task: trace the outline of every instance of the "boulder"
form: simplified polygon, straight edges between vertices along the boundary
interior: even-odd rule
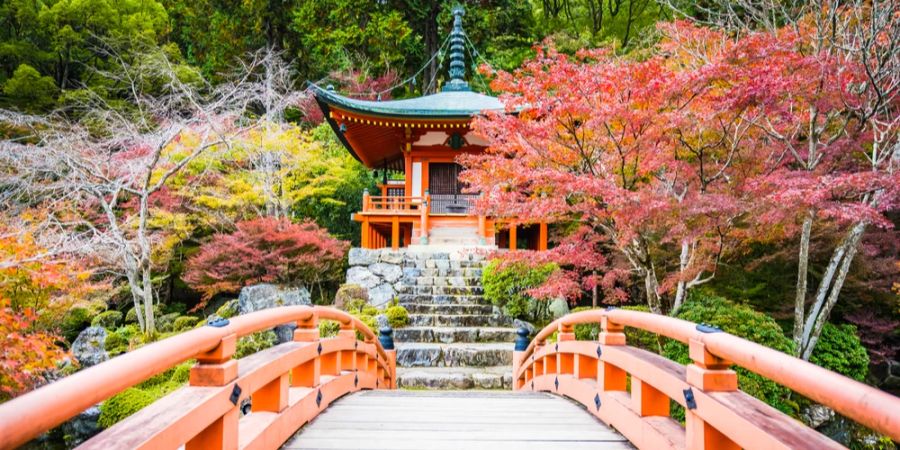
[[[83,443],[101,431],[98,421],[101,412],[98,404],[82,412],[68,421],[64,423],[61,427],[66,438],[66,443],[69,448],[73,448]]]
[[[821,426],[835,417],[835,411],[825,405],[817,404],[812,404],[802,410],[800,415],[803,422],[808,426],[815,429]]]
[[[350,266],[366,266],[374,264],[378,261],[379,250],[359,248],[351,248],[348,255],[348,262]]]
[[[371,273],[380,277],[385,281],[389,283],[395,283],[400,279],[403,273],[402,269],[398,265],[385,263],[377,263],[368,267]]]
[[[528,330],[528,336],[533,336],[536,330],[534,325],[529,322],[517,319],[513,321],[515,329],[524,328]]]
[[[379,260],[384,263],[395,265],[399,265],[403,263],[404,253],[400,251],[384,250],[380,253]]]
[[[107,330],[101,327],[96,327],[92,326],[81,331],[73,343],[72,348],[72,353],[83,369],[92,366],[108,360],[109,356],[105,348],[105,344],[108,334]]]
[[[280,344],[293,341],[294,331],[297,327],[296,323],[290,323],[288,324],[279,325],[274,328],[274,332],[276,336],[276,344]]]
[[[238,300],[238,310],[239,314],[245,314],[266,309],[284,306],[311,305],[310,293],[304,287],[294,288],[290,288],[282,287],[270,284],[259,284],[245,287],[241,291]]]
[[[351,267],[347,272],[346,284],[355,284],[370,290],[378,285],[381,281],[379,277],[371,272],[367,267],[360,266]]]
[[[383,283],[369,290],[369,304],[377,307],[381,307],[393,300],[396,295],[396,292],[391,284]]]
[[[563,298],[558,298],[553,300],[552,301],[548,308],[549,312],[553,315],[553,319],[557,319],[569,313],[569,308],[567,300]]]

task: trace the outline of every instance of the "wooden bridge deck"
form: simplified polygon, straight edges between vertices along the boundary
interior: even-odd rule
[[[560,397],[542,393],[470,391],[367,391],[349,395],[337,401],[301,430],[281,448],[288,449],[459,449],[629,449],[633,448],[625,438],[586,412],[581,406]]]

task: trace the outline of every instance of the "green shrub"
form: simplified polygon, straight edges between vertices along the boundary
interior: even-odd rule
[[[173,323],[172,330],[178,332],[186,331],[195,327],[199,323],[200,319],[199,317],[191,316],[181,316],[176,319]]]
[[[103,327],[108,329],[112,329],[119,325],[123,319],[123,315],[120,311],[110,310],[101,313],[95,316],[91,322],[91,326],[96,326]]]
[[[398,305],[394,305],[385,309],[385,314],[392,328],[402,328],[409,324],[409,313],[405,307]],[[374,330],[377,334],[377,330]]]
[[[539,286],[545,282],[552,273],[559,269],[556,264],[550,263],[535,267],[530,267],[523,263],[515,263],[505,264],[501,269],[501,262],[496,259],[483,268],[482,279],[485,298],[495,305],[504,309],[507,314],[513,317],[539,323],[547,320],[547,302],[536,300],[527,295],[526,291]]]
[[[136,388],[129,388],[103,402],[100,408],[101,412],[98,421],[98,425],[103,428],[108,428],[118,422],[128,417],[156,400],[150,393],[144,390]]]
[[[194,363],[193,361],[187,361],[164,372],[154,376],[134,387],[127,389],[105,401],[100,408],[101,412],[98,424],[103,428],[107,428],[131,415],[182,386],[188,381],[190,370]]]
[[[277,337],[273,331],[267,330],[268,331],[259,332],[240,338],[237,343],[237,347],[233,359],[239,359],[262,350],[269,348],[275,345],[277,341]]]
[[[696,291],[691,293],[689,300],[682,307],[676,317],[692,322],[712,324],[731,334],[788,354],[792,354],[793,342],[784,335],[780,327],[773,319],[746,306],[737,304],[720,297],[713,296]],[[741,390],[792,416],[797,416],[798,405],[789,399],[790,390],[743,368],[735,367],[738,377],[739,386]],[[691,362],[686,345],[669,339],[663,347],[663,355],[682,364],[687,364]],[[672,416],[683,420],[683,410],[677,407]]]
[[[348,306],[349,305],[359,301],[365,302],[368,297],[368,291],[367,289],[355,284],[343,284],[338,289],[335,295],[334,306],[339,309],[347,310]]]
[[[114,332],[109,333],[105,342],[105,348],[107,352],[111,357],[116,356],[127,351],[129,346],[129,342],[126,338],[119,334]]]
[[[850,324],[838,325],[826,323],[810,358],[810,362],[859,381],[863,381],[868,374],[869,362],[869,356],[856,333],[856,327]]]
[[[138,323],[137,315],[136,311],[134,307],[132,307],[126,312],[125,319],[125,323]],[[155,318],[159,318],[162,314],[161,307],[160,309],[158,305],[154,305],[153,308]]]
[[[91,313],[87,308],[81,307],[73,307],[63,317],[60,326],[62,334],[69,343],[74,342],[80,332],[91,325]]]
[[[155,323],[157,331],[165,332],[169,332],[173,331],[173,326],[175,321],[180,317],[180,313],[167,313],[169,314],[164,314],[155,318]]]
[[[318,325],[319,329],[320,336],[324,338],[336,336],[340,328],[339,322],[331,320],[321,320]]]
[[[579,324],[574,326],[574,332],[577,340],[586,340],[590,341],[597,340],[599,335],[600,327],[599,323],[586,323],[584,324]],[[586,307],[577,307],[571,310],[571,313],[575,313],[594,309],[591,307],[584,306]]]

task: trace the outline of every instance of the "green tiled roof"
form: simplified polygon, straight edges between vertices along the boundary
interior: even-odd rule
[[[352,99],[338,94],[332,90],[326,89],[311,83],[310,87],[319,101],[331,105],[354,112],[386,117],[423,118],[464,118],[471,117],[485,111],[502,111],[506,108],[497,98],[470,91],[444,91],[432,95],[400,100],[376,101]]]

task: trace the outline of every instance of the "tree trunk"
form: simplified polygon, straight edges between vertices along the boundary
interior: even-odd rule
[[[142,332],[145,332],[146,326],[144,319],[144,313],[142,310],[143,296],[143,292],[137,280],[137,273],[133,273],[129,270],[127,277],[131,290],[134,307],[139,326]]]
[[[658,281],[652,263],[644,270],[645,274],[645,285],[647,302],[651,312],[655,314],[663,314],[661,306],[661,300],[658,291]]]
[[[804,321],[808,270],[808,263],[809,245],[813,218],[810,213],[803,221],[801,233],[801,238],[798,261],[798,271],[794,309],[794,321],[793,332],[794,350],[795,356],[799,356],[801,352],[801,348],[803,340],[803,325]]]
[[[597,308],[598,304],[598,287],[596,281],[596,277],[597,273],[595,269],[594,271],[593,269],[592,274],[594,278],[594,284],[592,288],[592,308]]]
[[[687,241],[682,241],[679,263],[679,271],[680,278],[677,284],[675,297],[671,312],[672,315],[676,314],[682,305],[686,295],[687,285],[686,287],[687,282],[683,279],[683,275],[688,265],[690,258],[690,246]]]
[[[425,55],[426,61],[433,56],[438,50],[440,46],[440,35],[438,31],[438,24],[437,20],[440,9],[440,2],[434,2],[431,6],[425,21],[424,37],[425,49]],[[440,69],[438,62],[438,58],[433,58],[423,72],[424,78],[422,81],[422,95],[434,94],[437,90],[437,74]],[[432,86],[431,80],[436,80]]]
[[[811,314],[807,321],[809,327],[804,334],[804,340],[801,358],[806,360],[810,358],[832,309],[837,302],[841,291],[863,235],[866,227],[866,222],[859,222],[852,227],[839,247],[835,249],[835,254],[840,254],[841,264],[834,281],[823,279],[822,283],[830,283],[829,295],[823,305],[817,304],[815,309],[816,315]]]
[[[154,335],[156,331],[155,324],[155,320],[153,308],[154,304],[153,300],[152,279],[151,270],[149,266],[149,262],[142,268],[143,299],[145,315],[145,322],[146,326],[144,331],[145,335]]]

